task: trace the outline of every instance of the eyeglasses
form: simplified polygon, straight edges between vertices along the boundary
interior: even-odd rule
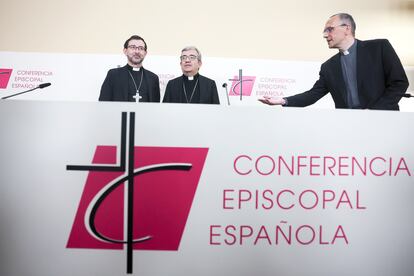
[[[333,32],[336,27],[347,26],[349,25],[347,24],[341,24],[341,25],[326,27],[323,31],[323,33],[329,33]]]
[[[185,55],[181,55],[183,56],[180,56],[180,60],[182,61],[186,61],[187,59],[191,61],[193,61],[197,59],[199,57],[195,55],[188,55],[190,56]]]
[[[130,45],[129,44],[128,49],[133,50],[144,51],[146,50],[145,47],[141,46]]]

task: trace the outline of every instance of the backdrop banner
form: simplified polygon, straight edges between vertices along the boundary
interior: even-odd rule
[[[17,96],[15,99],[31,100],[72,101],[98,101],[101,86],[109,69],[124,66],[127,58],[122,54],[117,55],[87,54],[41,53],[0,52],[0,97],[6,96],[33,88],[42,83],[49,82],[53,85],[45,89]],[[227,105],[227,93],[231,105],[263,105],[257,99],[266,95],[278,97],[286,97],[309,90],[319,77],[320,62],[224,58],[203,56],[203,63],[199,73],[214,80],[217,86],[221,104]],[[148,55],[143,64],[145,68],[157,74],[160,80],[161,98],[163,95],[168,81],[182,75],[178,56],[160,56]],[[325,108],[334,109],[334,103],[331,96],[327,95],[309,108]],[[414,111],[414,99],[403,98],[400,102],[400,110],[405,111]],[[410,83],[414,83],[414,67],[405,67]],[[242,68],[242,80],[239,79],[239,72]],[[242,98],[240,101],[240,89],[242,85]],[[227,84],[227,89],[223,88],[223,84]],[[413,90],[410,86],[409,91]]]

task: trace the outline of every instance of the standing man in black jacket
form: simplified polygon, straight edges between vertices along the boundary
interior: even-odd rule
[[[152,72],[145,69],[142,64],[147,53],[147,45],[144,39],[138,35],[134,35],[125,41],[123,51],[127,58],[127,64],[123,67],[109,70],[107,75],[102,85],[100,94],[99,101],[118,101],[141,102],[160,102],[160,94],[159,79],[157,75]]]
[[[167,85],[163,101],[169,103],[190,103],[213,104],[220,104],[219,100],[217,88],[214,80],[210,79],[199,74],[198,71],[202,64],[202,59],[200,51],[194,46],[184,48],[181,52],[180,63],[183,75],[169,81]]]
[[[329,48],[338,49],[338,53],[321,65],[319,79],[309,91],[286,98],[274,98],[266,96],[259,100],[265,104],[301,107],[313,104],[329,92],[334,100],[336,108],[395,110],[399,110],[398,103],[408,87],[408,80],[399,58],[388,40],[382,39],[363,41],[355,39],[355,33],[356,25],[351,15],[344,13],[340,13],[330,17],[323,31],[323,36],[327,41]]]

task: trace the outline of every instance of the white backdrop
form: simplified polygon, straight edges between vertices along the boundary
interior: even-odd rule
[[[9,80],[5,88],[0,88],[0,97],[5,96],[32,88],[43,82],[51,82],[52,86],[40,91],[33,92],[16,97],[15,99],[77,101],[97,101],[101,85],[109,69],[126,65],[126,59],[124,55],[73,54],[49,53],[32,53],[0,52],[0,70],[12,69],[11,74],[0,75],[0,81],[7,76]],[[226,92],[222,85],[227,82],[231,105],[263,105],[256,100],[263,95],[288,96],[305,91],[311,88],[318,77],[320,62],[288,61],[203,57],[203,64],[200,73],[215,80],[218,88],[221,104],[227,104]],[[154,56],[148,55],[143,66],[159,75],[161,91],[163,95],[168,80],[181,75],[178,57],[166,56]],[[244,93],[248,93],[241,102],[239,96],[233,94],[231,89],[235,83],[228,80],[238,76],[239,69],[243,69],[243,75],[247,78],[243,83]],[[328,95],[309,108],[334,108],[332,98]],[[400,105],[402,111],[414,111],[414,100],[402,98]],[[406,70],[411,82],[414,82],[414,68],[407,67]]]

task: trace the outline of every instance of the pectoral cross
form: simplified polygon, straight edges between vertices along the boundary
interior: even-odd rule
[[[134,98],[136,102],[140,102],[138,101],[143,97],[139,94],[139,90],[137,90],[136,95],[133,96],[133,98]]]

